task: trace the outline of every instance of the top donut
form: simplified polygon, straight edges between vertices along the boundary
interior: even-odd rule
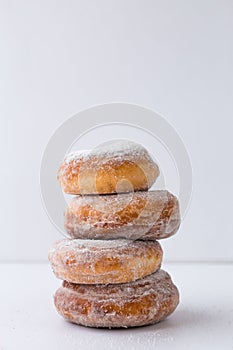
[[[152,186],[159,175],[159,170],[158,166],[153,160],[146,149],[142,145],[126,140],[116,140],[104,143],[92,150],[76,151],[67,155],[62,163],[58,172],[58,179],[64,192],[71,194],[108,194],[147,190]]]

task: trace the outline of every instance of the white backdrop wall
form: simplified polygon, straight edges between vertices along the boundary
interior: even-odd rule
[[[0,111],[1,125],[0,129],[1,183],[1,233],[0,260],[46,260],[48,250],[52,242],[60,238],[44,212],[40,198],[39,179],[40,163],[44,148],[52,133],[66,118],[82,109],[98,104],[114,101],[130,102],[149,107],[163,114],[176,129],[182,138],[189,152],[192,161],[194,181],[193,196],[191,206],[178,234],[169,240],[162,242],[166,260],[191,261],[233,261],[232,186],[233,165],[231,159],[232,150],[233,80],[233,44],[232,40],[233,24],[233,2],[229,0],[195,0],[136,1],[132,0],[116,1],[111,0],[89,1],[54,1],[50,0],[32,1],[0,1]]]

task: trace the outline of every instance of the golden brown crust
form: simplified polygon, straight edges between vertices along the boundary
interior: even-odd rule
[[[123,240],[81,240],[77,239],[71,240],[67,239],[55,243],[49,253],[49,258],[53,271],[58,278],[74,283],[95,284],[123,283],[133,281],[141,278],[152,273],[160,268],[162,259],[162,249],[158,242],[150,242]]]
[[[110,195],[78,196],[74,197],[65,213],[65,228],[69,236],[73,238],[96,239],[110,239],[123,238],[130,239],[153,240],[166,238],[176,233],[180,224],[180,219],[179,204],[177,198],[167,191],[162,190],[158,191],[144,191],[114,195]]]
[[[86,326],[93,327],[128,327],[141,326],[155,323],[161,321],[173,312],[179,303],[179,294],[168,273],[162,270],[159,270],[151,275],[137,281],[123,284],[107,285],[92,285],[74,284],[64,281],[62,287],[58,289],[55,295],[54,300],[57,311],[65,318],[72,322]]]
[[[159,174],[159,168],[152,159],[145,148],[137,144],[131,149],[123,150],[115,153],[101,152],[90,151],[90,152],[81,151],[67,156],[64,160],[58,172],[58,179],[64,192],[71,194],[105,194],[129,192],[132,191],[147,190],[152,186]]]

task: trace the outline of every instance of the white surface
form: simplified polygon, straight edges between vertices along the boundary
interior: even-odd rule
[[[162,267],[169,272],[180,291],[181,302],[174,314],[164,321],[156,325],[138,328],[122,330],[106,330],[86,328],[72,324],[64,320],[57,314],[52,302],[52,295],[61,282],[56,280],[47,264],[15,264],[0,264],[1,283],[0,298],[0,350],[37,349],[67,349],[71,350],[112,349],[126,350],[137,349],[149,350],[156,349],[183,349],[230,350],[233,346],[233,284],[232,280],[233,270],[233,265],[215,264],[166,264]]]
[[[229,150],[233,149],[232,126],[233,106],[232,102],[233,88],[233,43],[232,39],[233,25],[232,16],[233,4],[232,0],[193,0],[139,1],[129,0],[121,1],[109,0],[91,1],[69,0],[13,1],[0,0],[0,146],[1,170],[0,174],[1,188],[1,232],[0,259],[45,259],[50,245],[59,235],[51,225],[42,208],[39,190],[39,172],[42,153],[50,136],[60,123],[79,110],[100,103],[115,101],[131,102],[147,106],[163,114],[178,131],[189,151],[194,169],[194,183],[193,200],[188,214],[177,237],[166,242],[166,255],[169,259],[184,260],[233,260],[232,187],[233,164]],[[224,243],[224,249],[219,249],[220,241]]]

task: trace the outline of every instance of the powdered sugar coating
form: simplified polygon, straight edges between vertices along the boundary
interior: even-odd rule
[[[81,150],[74,151],[67,155],[64,161],[68,163],[73,160],[75,161],[79,160],[83,158],[87,159],[91,157],[97,157],[99,158],[124,160],[130,158],[130,159],[134,158],[136,159],[146,157],[150,158],[148,151],[140,144],[127,140],[113,140],[101,144],[94,148],[90,150]]]
[[[58,178],[63,189],[66,193],[79,194],[92,194],[129,192],[135,190],[146,190],[151,187],[154,182],[159,175],[159,169],[157,165],[143,146],[131,141],[123,140],[115,140],[102,144],[91,150],[78,151],[72,152],[66,156],[58,172]]]
[[[93,327],[127,327],[140,326],[155,323],[162,320],[174,311],[178,304],[179,300],[178,288],[173,284],[170,275],[161,269],[151,275],[137,281],[128,283],[113,285],[86,285],[74,284],[64,281],[62,287],[58,289],[54,298],[55,306],[60,314],[72,322],[83,325]]]
[[[158,242],[150,242],[123,240],[85,240],[79,239],[69,240],[70,239],[57,242],[52,247],[49,253],[49,258],[53,271],[57,277],[74,283],[83,283],[87,284],[100,283],[106,284],[113,283],[123,283],[135,280],[150,274],[160,268],[162,259],[162,249]]]
[[[143,191],[116,195],[86,196],[77,196],[73,198],[65,214],[65,227],[70,237],[76,238],[105,239],[112,239],[121,238],[134,239],[153,240],[166,238],[176,233],[180,224],[180,219],[179,204],[177,198],[167,191],[159,190],[161,191]]]
[[[71,292],[77,293],[80,297],[87,296],[94,299],[96,298],[100,301],[105,301],[110,299],[116,303],[122,302],[121,301],[126,298],[135,298],[148,295],[152,292],[155,287],[163,294],[167,294],[168,290],[164,281],[170,281],[170,277],[168,273],[161,269],[156,272],[141,279],[135,281],[122,284],[110,284],[106,285],[102,284],[87,285],[83,284],[76,284],[65,281],[64,280],[62,286],[67,289]]]
[[[117,240],[102,240],[80,239],[64,239],[54,244],[50,251],[50,255],[52,252],[54,253],[59,250],[62,251],[68,250],[76,251],[78,255],[85,251],[105,250],[107,249],[109,250],[126,246],[129,242],[125,239]]]
[[[79,161],[84,158],[88,156],[89,155],[91,151],[89,150],[75,150],[77,151],[73,151],[66,155],[65,159],[64,160],[65,163],[67,164],[71,162],[72,161]]]

